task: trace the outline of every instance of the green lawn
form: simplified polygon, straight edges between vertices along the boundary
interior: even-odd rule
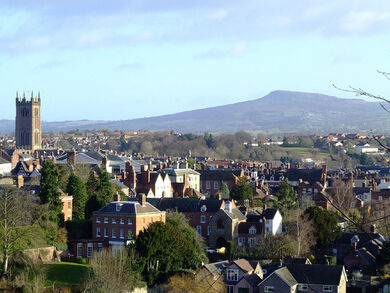
[[[43,265],[46,271],[46,284],[44,285],[51,286],[54,282],[55,286],[65,286],[78,285],[83,284],[88,274],[89,267],[86,265],[73,263],[63,262],[59,262],[57,263],[52,263]]]

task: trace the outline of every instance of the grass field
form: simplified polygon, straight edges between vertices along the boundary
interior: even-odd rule
[[[70,286],[83,284],[88,274],[89,267],[86,265],[73,263],[63,262],[59,262],[57,263],[52,263],[43,265],[46,271],[46,286],[50,286],[54,283],[55,286]]]

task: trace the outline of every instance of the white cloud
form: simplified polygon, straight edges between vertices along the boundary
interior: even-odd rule
[[[385,11],[383,12],[361,11],[352,11],[347,14],[342,20],[340,26],[341,29],[348,32],[361,32],[366,30],[375,25],[382,23],[389,22],[390,20],[390,12]]]
[[[223,9],[219,9],[221,10],[218,10],[210,14],[209,17],[212,20],[216,20],[220,21],[224,19],[228,16],[228,14],[227,10]]]
[[[232,53],[237,55],[241,54],[245,51],[246,47],[245,43],[239,43],[237,44],[233,47],[231,51],[232,51]]]

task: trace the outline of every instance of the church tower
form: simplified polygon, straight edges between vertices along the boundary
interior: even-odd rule
[[[16,111],[15,128],[16,148],[19,149],[31,150],[33,151],[41,148],[42,141],[41,132],[41,121],[40,112],[41,104],[40,93],[38,93],[38,97],[34,98],[33,91],[31,94],[31,99],[27,100],[23,92],[23,98],[19,98],[16,92]]]

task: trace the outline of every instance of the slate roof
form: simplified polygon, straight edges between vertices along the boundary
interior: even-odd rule
[[[377,233],[350,232],[343,232],[341,236],[337,239],[335,240],[335,244],[340,244],[351,245],[351,239],[356,235],[358,236],[359,240],[360,241],[356,244],[358,248],[368,244],[369,241],[373,239],[377,239],[383,242],[385,241],[384,237],[381,234]]]
[[[261,221],[263,216],[268,220],[273,220],[278,210],[273,208],[268,208],[261,214],[255,214],[251,213],[246,215],[247,219],[247,222],[252,222],[250,223],[259,222]]]
[[[241,175],[242,170],[240,169],[216,169],[214,170],[199,170],[200,176],[201,176],[201,180],[215,180],[230,181],[234,180],[235,176],[238,177]]]
[[[246,274],[244,277],[245,280],[252,286],[256,286],[262,281],[260,277],[256,274],[254,273],[252,274]]]
[[[343,265],[334,265],[334,266],[318,264],[312,264],[308,265],[304,264],[293,264],[291,265],[287,265],[286,267],[291,274],[298,283],[303,284],[333,285],[339,285],[341,278],[343,270]]]
[[[204,266],[209,272],[215,276],[217,276],[221,275],[222,271],[223,270],[229,265],[229,261],[227,260],[222,261],[213,263],[205,264]]]
[[[276,274],[286,282],[290,287],[295,285],[296,283],[297,285],[297,281],[288,269],[287,267],[282,267],[282,268],[275,270],[274,273]]]
[[[361,194],[368,193],[372,190],[370,188],[362,187],[354,187],[353,190],[354,194],[358,195]]]
[[[316,181],[321,182],[323,169],[313,168],[311,169],[290,169],[286,171],[285,177],[290,181],[299,181],[301,178],[303,181],[307,181],[311,184],[314,184]]]
[[[250,222],[241,222],[243,223],[239,223],[238,228],[238,233],[241,234],[249,234],[249,230],[253,225],[256,229],[256,234],[253,235],[261,235],[262,233],[263,228],[263,224],[262,223],[254,222],[256,223]]]
[[[186,168],[188,169],[181,169],[165,168],[167,169],[162,169],[158,172],[165,172],[169,174],[171,176],[182,176],[187,174],[200,175],[200,173],[192,169]]]
[[[111,179],[110,182],[118,186],[123,189],[127,189],[130,188],[121,182],[115,179]]]
[[[277,209],[271,208],[267,208],[262,214],[267,220],[271,219],[275,219],[274,218],[277,212]]]
[[[164,211],[169,210],[176,210],[176,208],[178,212],[200,212],[202,206],[206,206],[206,212],[217,212],[220,208],[222,204],[222,200],[212,199],[203,199],[205,200],[194,198],[163,198],[159,199],[147,198],[147,201],[160,210]]]
[[[245,214],[244,216],[238,208],[233,208],[232,207],[231,212],[225,209],[223,210],[230,218],[234,219],[238,219],[239,221],[246,220]]]
[[[119,202],[114,202],[108,203],[108,204],[97,211],[93,212],[93,214],[104,214],[125,215],[132,215],[150,213],[158,213],[161,211],[156,208],[147,202],[145,206],[140,205],[139,202],[133,201],[121,201]],[[120,204],[122,205],[120,210],[116,212],[116,207],[119,203]]]
[[[99,165],[101,164],[101,160],[97,160],[93,158],[86,153],[77,153],[76,156],[76,164],[84,164],[95,165]],[[68,163],[67,158],[67,154],[65,154],[57,158],[57,163],[60,164],[66,164]]]

